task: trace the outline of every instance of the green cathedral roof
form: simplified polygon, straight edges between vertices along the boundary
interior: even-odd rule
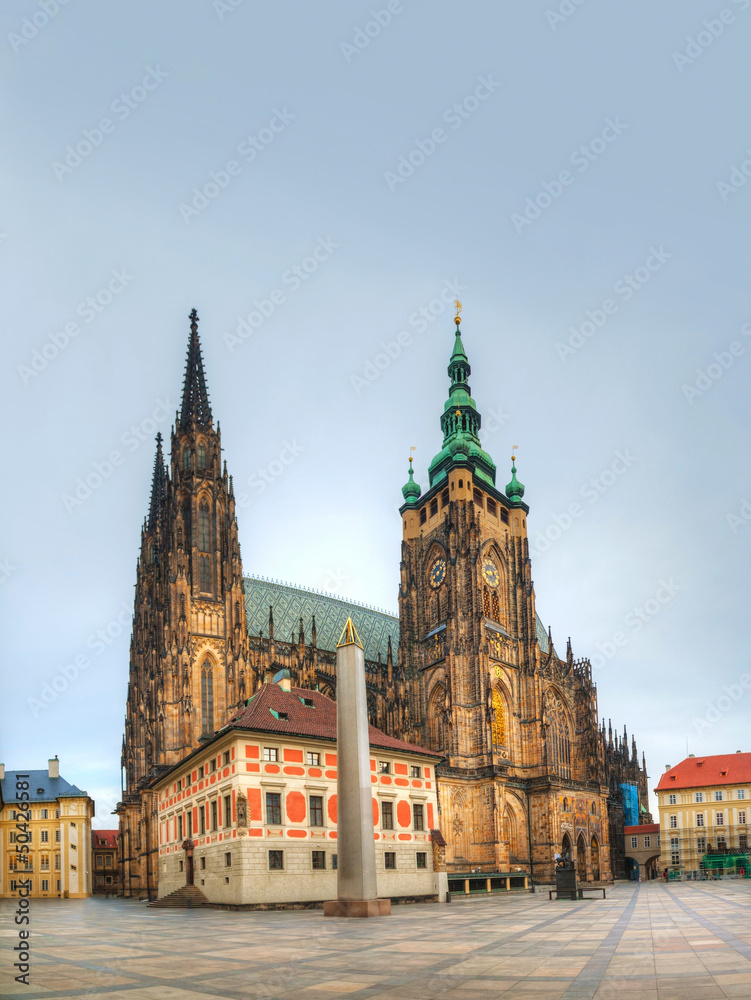
[[[297,642],[300,618],[302,617],[306,644],[311,642],[312,618],[315,614],[317,648],[331,651],[335,650],[340,636],[348,618],[352,619],[362,642],[366,658],[375,662],[380,652],[382,663],[386,664],[389,635],[392,642],[392,657],[396,663],[399,638],[399,619],[393,614],[330,594],[256,576],[244,577],[245,601],[248,633],[253,636],[269,634],[269,606],[273,608],[275,640]]]
[[[471,370],[461,337],[460,320],[457,316],[454,346],[447,370],[450,378],[449,396],[445,403],[440,422],[444,434],[442,450],[433,458],[428,471],[431,488],[443,480],[454,463],[468,465],[472,468],[474,476],[495,488],[496,468],[492,458],[482,447],[479,437],[481,416],[472,397],[469,382]]]

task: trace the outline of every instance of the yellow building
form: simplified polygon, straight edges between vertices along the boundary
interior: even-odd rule
[[[698,871],[705,855],[748,854],[748,822],[751,817],[751,753],[738,753],[710,756],[690,756],[674,767],[669,767],[662,775],[655,791],[658,797],[661,834],[661,862],[663,870]]]
[[[82,898],[91,895],[91,823],[94,813],[94,802],[87,794],[60,776],[58,758],[49,759],[47,770],[7,770],[0,764],[0,898],[18,898],[20,893],[36,898]]]

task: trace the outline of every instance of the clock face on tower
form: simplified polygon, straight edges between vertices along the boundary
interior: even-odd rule
[[[436,559],[431,568],[429,576],[429,581],[432,588],[437,589],[442,583],[445,577],[446,567],[446,561],[442,558]]]
[[[500,579],[499,572],[494,562],[491,559],[487,558],[483,560],[482,571],[483,578],[488,585],[492,587],[497,587]]]

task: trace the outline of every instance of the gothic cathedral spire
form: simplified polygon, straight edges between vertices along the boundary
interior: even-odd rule
[[[222,462],[220,429],[213,424],[198,333],[196,310],[190,313],[190,330],[181,409],[171,435],[170,471],[165,468],[161,435],[158,436],[148,516],[144,522],[137,573],[123,757],[126,791],[118,810],[129,862],[125,889],[138,893],[155,889],[155,873],[147,860],[156,843],[147,783],[154,774],[174,764],[229,721],[232,714],[255,688],[246,622],[242,568],[234,496],[226,467]]]
[[[200,427],[212,426],[212,414],[206,386],[198,329],[198,317],[195,307],[190,314],[190,333],[183,388],[182,403],[178,423],[180,429],[186,429],[192,421]]]

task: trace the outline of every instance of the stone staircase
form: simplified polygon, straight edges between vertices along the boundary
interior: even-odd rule
[[[174,908],[199,908],[210,907],[211,905],[200,889],[194,885],[186,885],[172,892],[171,894],[149,903],[149,907]]]

